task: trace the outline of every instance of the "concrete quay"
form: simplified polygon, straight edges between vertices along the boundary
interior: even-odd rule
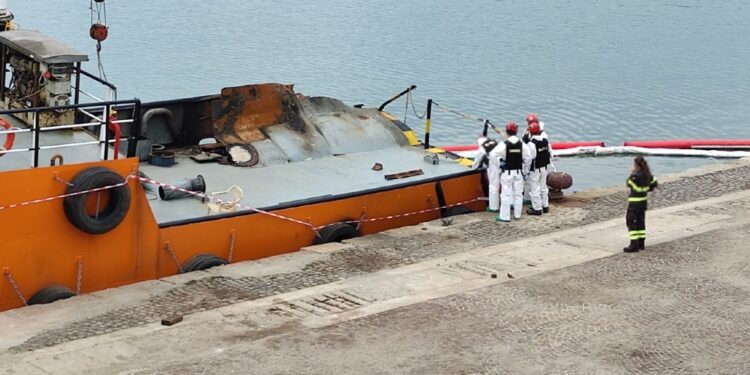
[[[279,374],[391,374],[395,373],[454,374],[556,373],[586,374],[675,373],[750,374],[750,259],[746,247],[750,236],[750,160],[740,160],[658,179],[662,187],[653,194],[647,220],[647,251],[630,255],[621,252],[628,239],[623,219],[626,203],[624,187],[575,194],[542,217],[527,217],[509,224],[496,222],[489,212],[455,217],[447,227],[440,220],[334,244],[306,248],[301,252],[102,291],[45,306],[36,306],[0,313],[0,374],[223,374],[230,373]],[[185,316],[183,321],[167,328],[158,322],[174,316]]]

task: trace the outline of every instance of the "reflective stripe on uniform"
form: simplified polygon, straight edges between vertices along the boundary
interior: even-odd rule
[[[634,183],[632,180],[628,179],[627,182],[629,186],[630,187],[636,192],[641,193],[645,192],[649,192],[650,188],[650,186],[641,187]]]
[[[636,239],[645,239],[646,237],[646,231],[644,230],[634,230],[628,232],[629,234],[629,239],[633,240]]]
[[[647,197],[629,197],[628,200],[630,202],[640,202],[645,201],[649,198]]]

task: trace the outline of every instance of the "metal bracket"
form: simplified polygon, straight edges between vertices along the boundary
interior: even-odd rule
[[[75,185],[70,182],[60,177],[59,177],[58,173],[54,173],[53,179],[56,181],[66,185],[70,187],[72,187]]]
[[[184,273],[182,266],[176,256],[172,247],[171,242],[167,241],[165,241],[165,249],[168,253],[177,267],[180,273]]]

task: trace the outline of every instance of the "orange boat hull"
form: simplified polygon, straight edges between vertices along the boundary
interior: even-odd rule
[[[62,199],[0,210],[3,228],[0,234],[0,311],[23,306],[18,291],[27,299],[41,289],[53,285],[61,285],[75,291],[81,263],[80,292],[85,293],[112,287],[176,274],[180,271],[171,254],[182,264],[195,255],[205,252],[228,260],[233,237],[234,243],[232,261],[252,260],[295,251],[312,244],[316,237],[315,232],[308,226],[260,213],[240,213],[233,216],[160,227],[154,217],[142,186],[136,177],[127,182],[132,197],[129,211],[122,223],[107,233],[94,235],[85,233],[70,224],[64,213]],[[359,193],[322,202],[306,204],[277,210],[272,213],[309,223],[318,228],[337,222],[364,219],[358,229],[364,235],[438,218],[441,198],[446,206],[469,201],[465,206],[473,210],[482,210],[485,204],[477,199],[483,196],[479,172],[446,177],[439,180]],[[131,158],[90,163],[12,171],[0,173],[0,186],[4,187],[0,206],[64,194],[66,186],[61,180],[69,181],[82,170],[94,166],[105,166],[123,177],[137,175],[138,159]],[[426,210],[422,213],[404,216],[397,215]]]

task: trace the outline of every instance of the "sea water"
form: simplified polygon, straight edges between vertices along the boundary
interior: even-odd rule
[[[746,0],[701,1],[697,0],[473,0],[457,1],[319,0],[313,1],[207,0],[106,0],[109,38],[102,43],[101,59],[108,79],[119,87],[119,99],[136,97],[148,101],[218,93],[222,87],[262,82],[293,83],[299,93],[337,97],[350,104],[375,106],[411,84],[419,85],[414,97],[418,114],[423,113],[427,97],[446,107],[502,124],[510,120],[521,124],[529,111],[540,115],[552,140],[603,140],[609,145],[620,145],[627,140],[694,138],[750,138],[750,3]],[[88,0],[10,0],[8,5],[22,28],[42,30],[92,56],[84,69],[97,73],[95,42],[87,36],[91,20]],[[630,171],[629,157],[559,159],[558,169],[572,171],[576,189],[620,183]],[[436,144],[470,144],[481,133],[481,124],[436,109],[433,115],[431,141]],[[696,158],[649,158],[657,175],[717,161]],[[402,99],[387,108],[422,135],[423,124]]]

